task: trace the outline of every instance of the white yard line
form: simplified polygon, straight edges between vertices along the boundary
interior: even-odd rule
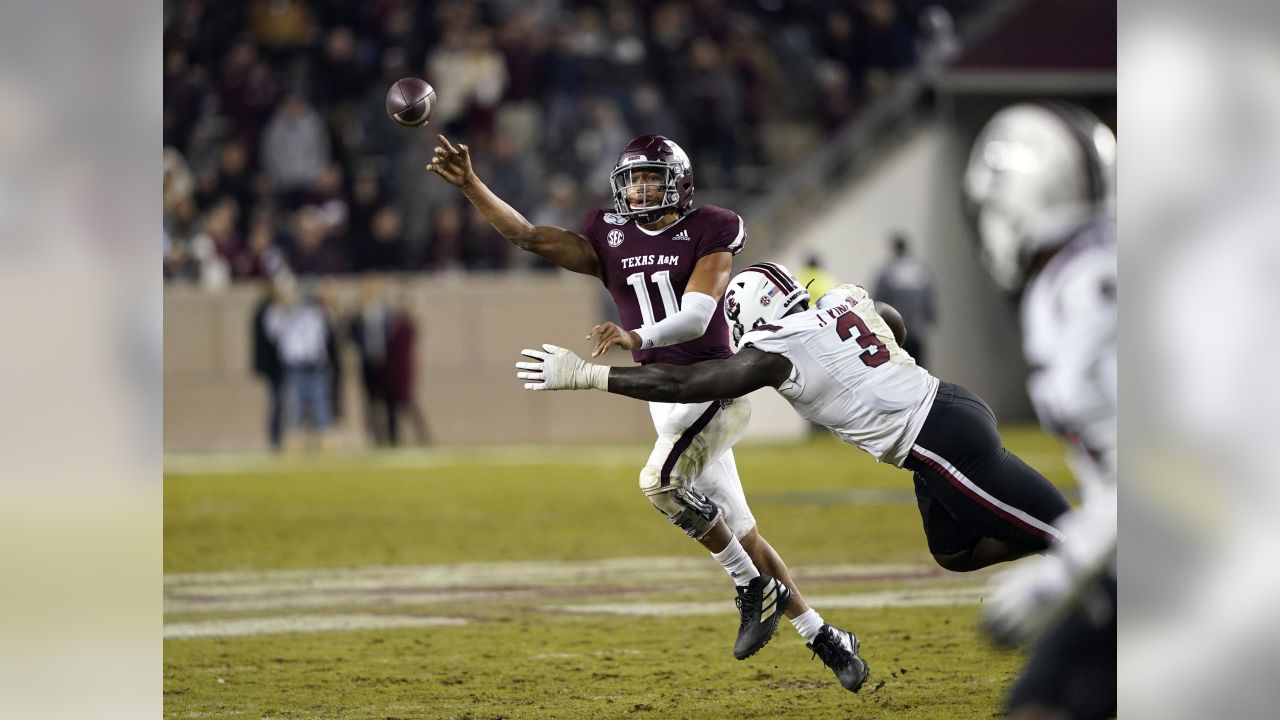
[[[172,574],[165,577],[165,613],[266,611],[340,606],[357,607],[520,600],[524,599],[547,600],[548,589],[597,585],[618,586],[623,578],[650,585],[700,583],[716,576],[708,562],[699,558],[632,558],[577,562],[507,562],[409,566],[379,566],[247,572]]]
[[[620,576],[640,574],[662,579],[719,575],[719,568],[704,556],[684,557],[638,557],[572,561],[544,561],[490,562],[419,565],[362,566],[358,567],[192,573],[165,573],[164,580],[165,589],[196,588],[207,589],[220,586],[290,588],[359,588],[417,584],[433,587],[503,586],[514,584],[556,585],[565,583],[616,579]],[[796,570],[811,575],[840,575],[873,576],[930,572],[935,569],[933,565],[871,563],[802,566]]]
[[[928,589],[913,591],[895,591],[806,597],[806,601],[815,607],[838,609],[878,609],[898,607],[942,606],[979,604],[987,591],[982,587],[960,588]],[[701,601],[697,602],[666,602],[598,603],[570,605],[542,606],[540,610],[578,614],[632,616],[680,616],[726,614],[736,614],[736,608],[730,602]]]
[[[408,566],[383,566],[238,572],[168,574],[165,578],[164,600],[165,614],[268,611],[338,607],[397,606],[469,602],[552,601],[576,588],[592,589],[595,594],[667,587],[692,588],[722,586],[725,576],[715,564],[701,557],[648,557],[571,562],[544,561]],[[946,576],[934,566],[895,564],[841,564],[797,567],[792,571],[801,582],[836,579],[884,579],[919,580]]]
[[[540,446],[459,447],[426,449],[422,448],[372,451],[336,451],[314,456],[280,456],[264,453],[168,454],[163,458],[164,473],[171,475],[212,475],[254,473],[267,474],[301,472],[324,474],[368,470],[426,469],[449,466],[484,466],[565,465],[591,467],[626,465],[640,467],[647,456],[648,450],[645,446],[576,446],[568,453],[565,447]]]
[[[328,615],[293,615],[256,618],[245,618],[172,623],[164,623],[164,636],[165,640],[222,637],[237,637],[272,634],[297,633],[308,633],[381,629],[457,626],[467,624],[467,619],[444,617],[426,617],[370,614],[332,614]]]
[[[253,613],[348,608],[446,604],[455,609],[472,604],[517,601],[541,611],[592,615],[671,616],[735,613],[734,605],[727,600],[688,602],[592,602],[627,593],[652,594],[662,588],[684,591],[726,587],[724,573],[703,557],[646,557],[571,562],[541,561],[172,574],[165,576],[165,615],[197,613]],[[252,636],[270,634],[452,626],[467,623],[467,619],[396,614],[346,613],[311,614],[297,612],[260,617],[165,622],[164,639]],[[984,575],[968,575],[963,585],[810,597],[810,602],[819,607],[863,609],[971,604],[982,600]],[[931,565],[897,564],[835,564],[797,567],[793,571],[799,581],[897,580],[907,582],[930,581],[953,576]]]

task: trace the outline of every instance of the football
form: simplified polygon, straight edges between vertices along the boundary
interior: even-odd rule
[[[435,105],[436,95],[432,86],[419,78],[402,78],[392,85],[386,96],[386,109],[391,118],[399,124],[408,127],[424,127],[429,121]]]

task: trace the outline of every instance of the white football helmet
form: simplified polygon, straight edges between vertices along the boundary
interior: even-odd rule
[[[810,297],[808,292],[784,266],[774,263],[759,263],[747,267],[730,280],[724,301],[724,312],[732,334],[731,346],[735,353],[739,350],[742,337],[751,330],[781,318],[800,302],[808,302]]]
[[[1021,103],[1003,109],[990,119],[974,143],[964,179],[964,189],[977,223],[983,264],[999,286],[1012,292],[1022,287],[1031,259],[1041,250],[1049,249],[1069,239],[1069,232],[1112,203],[1117,140],[1110,130],[1086,109],[1063,103]]]

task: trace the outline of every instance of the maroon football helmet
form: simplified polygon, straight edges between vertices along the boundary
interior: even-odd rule
[[[610,176],[611,189],[617,214],[635,218],[640,222],[652,222],[673,208],[685,213],[690,207],[694,188],[692,166],[687,154],[674,142],[665,137],[657,135],[643,135],[632,140],[621,153]],[[633,173],[640,170],[661,172],[663,177],[661,188],[662,198],[658,204],[634,206],[627,198],[627,187],[644,184],[637,179],[633,181]]]

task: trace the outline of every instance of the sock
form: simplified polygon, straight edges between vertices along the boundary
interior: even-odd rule
[[[790,620],[797,631],[806,641],[811,641],[819,632],[825,622],[816,610],[812,608]]]
[[[718,553],[711,553],[712,557],[726,570],[737,586],[746,586],[753,579],[760,576],[759,572],[737,538],[733,536],[725,549]]]

